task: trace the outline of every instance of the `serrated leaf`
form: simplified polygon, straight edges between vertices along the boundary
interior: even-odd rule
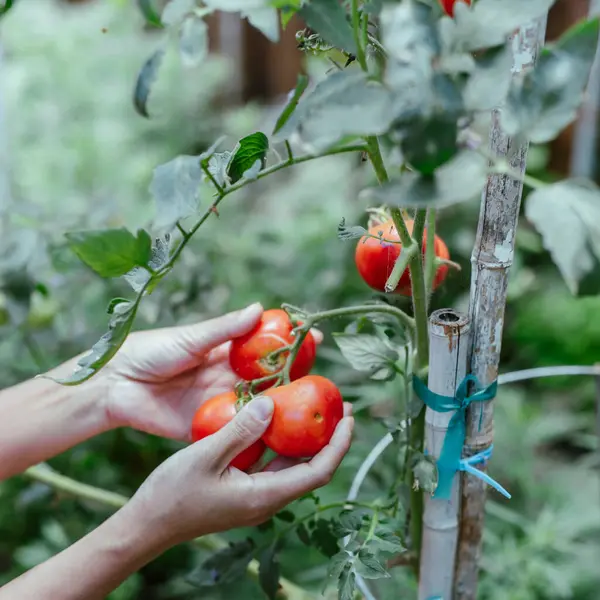
[[[479,0],[470,7],[463,3],[455,4],[454,19],[448,17],[443,19],[442,27],[450,40],[450,47],[458,51],[470,51],[493,47],[502,44],[508,36],[520,27],[545,15],[556,0],[528,0],[524,2],[520,0]]]
[[[159,69],[162,63],[165,53],[164,48],[158,48],[147,60],[142,67],[138,75],[134,89],[133,98],[134,107],[139,114],[149,119],[148,107],[147,106],[152,87],[157,78]]]
[[[582,100],[596,52],[600,27],[600,20],[597,18],[572,27],[564,34],[557,44],[544,49],[539,58],[538,65],[521,80],[515,80],[508,96],[506,106],[501,115],[503,128],[510,135],[522,134],[534,143],[543,143],[553,140],[559,132],[574,120]]]
[[[175,26],[181,24],[184,20],[196,7],[196,0],[169,0],[165,6],[162,13],[161,18],[162,23],[166,26]]]
[[[438,168],[433,176],[426,176],[413,172],[406,172],[398,179],[378,187],[365,190],[361,193],[361,197],[370,202],[397,206],[421,208],[426,207],[443,207],[467,201],[472,200],[480,195],[487,181],[488,173],[488,167],[487,160],[478,153],[466,150],[459,153],[452,160]]]
[[[528,196],[525,208],[525,215],[542,236],[544,246],[549,252],[571,292],[576,295],[590,295],[600,293],[600,190],[589,182],[584,183],[573,180],[567,180],[555,184],[546,186],[536,190]]]
[[[351,566],[346,566],[339,578],[338,585],[339,600],[353,600],[356,585],[355,582],[356,576]]]
[[[332,522],[325,519],[318,519],[312,532],[311,533],[311,540],[313,545],[322,553],[326,556],[331,557],[336,554],[339,550],[338,544],[336,536],[332,532]]]
[[[356,510],[350,510],[348,511],[344,511],[340,513],[338,521],[341,526],[347,530],[351,532],[360,530],[363,524],[362,513]]]
[[[192,586],[203,588],[223,584],[230,583],[240,578],[245,574],[248,564],[253,559],[255,548],[255,543],[249,539],[232,544],[209,557],[203,564],[189,574],[186,579]]]
[[[276,548],[274,544],[261,554],[259,558],[259,582],[262,589],[269,600],[275,600],[279,587],[280,570],[276,557]]]
[[[359,551],[355,565],[356,572],[364,578],[367,579],[378,579],[391,577],[379,560],[368,549],[364,548]]]
[[[203,179],[203,173],[200,163],[200,157],[188,156],[179,156],[173,160],[154,169],[150,190],[156,204],[156,215],[153,227],[160,231],[170,231],[178,221],[194,214],[197,210],[200,197],[200,185]]]
[[[343,550],[332,556],[327,566],[328,577],[332,579],[337,580],[341,577],[343,571],[351,564],[353,559],[352,555]]]
[[[307,545],[307,546],[311,544],[310,536],[308,531],[304,523],[300,523],[296,529],[296,532],[298,537],[303,544]]]
[[[310,94],[304,96],[286,123],[274,137],[274,141],[284,141],[296,133],[302,142],[316,152],[325,150],[345,137],[382,134],[386,132],[394,118],[393,109],[393,94],[379,83],[370,81],[364,73],[348,70],[335,72],[320,82]]]
[[[342,4],[336,0],[313,0],[300,9],[299,14],[309,28],[319,34],[328,43],[353,55],[357,55],[357,49],[352,28],[347,13]]]
[[[290,92],[287,102],[277,121],[273,130],[273,134],[277,133],[287,122],[292,114],[295,110],[301,97],[308,86],[308,77],[299,73],[295,89]]]
[[[485,111],[500,106],[504,101],[508,94],[511,82],[512,52],[509,44],[505,44],[488,50],[475,57],[475,69],[470,75],[463,91],[464,104],[466,109],[474,111]]]
[[[380,380],[392,378],[395,374],[394,363],[400,358],[396,350],[377,336],[368,334],[356,334],[336,333],[333,338],[343,355],[355,370],[370,373],[371,378]]]
[[[256,132],[245,137],[240,140],[234,149],[227,168],[227,174],[232,184],[239,181],[249,169],[255,167],[256,161],[260,161],[260,167],[264,168],[267,152],[269,148],[269,141],[266,135],[261,132]]]
[[[163,26],[160,16],[157,11],[154,4],[153,0],[137,0],[137,4],[147,23],[158,28],[162,28]]]
[[[364,227],[360,226],[345,226],[345,219],[343,219],[338,226],[337,234],[339,239],[343,241],[358,239],[368,233],[368,232]]]
[[[80,359],[75,370],[69,377],[62,379],[52,379],[58,383],[68,386],[78,385],[88,380],[113,358],[126,339],[134,321],[141,296],[132,302],[123,302],[115,305],[109,322],[109,329],[91,349],[91,351]]]
[[[67,233],[65,236],[71,248],[80,259],[102,277],[118,277],[124,275],[136,266],[147,266],[151,256],[151,249],[152,243],[149,234],[143,230],[139,230],[135,236],[125,228],[118,229],[94,230]]]
[[[180,34],[180,43],[179,45],[182,62],[186,67],[191,68],[198,66],[202,61],[208,52],[208,27],[203,19],[195,15],[191,15],[182,23]]]
[[[392,554],[396,554],[405,551],[406,549],[400,538],[393,533],[385,530],[377,529],[374,535],[368,545],[378,552],[383,552]]]
[[[291,523],[295,521],[295,514],[291,511],[287,510],[283,510],[275,514],[275,517],[282,521],[286,522]]]

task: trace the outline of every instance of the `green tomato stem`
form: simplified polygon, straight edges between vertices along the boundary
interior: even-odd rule
[[[433,284],[437,270],[435,247],[435,245],[436,210],[432,208],[428,210],[427,219],[426,251],[425,254],[425,277],[427,298],[428,300],[433,289]]]

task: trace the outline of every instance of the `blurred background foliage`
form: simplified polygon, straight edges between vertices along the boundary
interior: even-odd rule
[[[155,118],[146,121],[134,113],[130,97],[138,69],[157,44],[156,33],[146,30],[134,2],[94,2],[74,6],[46,0],[19,2],[0,28],[0,156],[6,154],[6,169],[0,176],[0,386],[8,387],[89,348],[104,331],[108,299],[128,292],[124,282],[97,279],[65,248],[63,234],[67,229],[148,225],[154,212],[147,189],[154,168],[180,154],[197,154],[223,133],[232,147],[238,137],[259,129],[270,132],[278,107],[252,105],[226,109],[219,100],[233,74],[232,63],[215,55],[196,69],[183,71],[176,56],[169,55],[151,106]],[[297,166],[248,187],[225,201],[219,215],[202,228],[172,273],[143,304],[136,326],[142,328],[201,320],[260,300],[267,308],[287,301],[314,310],[368,300],[371,296],[354,271],[353,245],[338,241],[335,228],[343,216],[350,224],[367,221],[356,193],[373,177],[367,165],[361,168],[357,157],[338,156]],[[510,503],[493,494],[489,503],[480,599],[484,600],[597,599],[600,586],[600,528],[597,441],[594,431],[594,381],[561,377],[501,389],[497,403],[496,450],[490,473],[514,494]],[[600,359],[600,298],[572,299],[536,234],[523,219],[518,237],[503,346],[503,371],[557,364],[591,364]],[[100,523],[109,514],[107,508],[58,494],[45,486],[19,477],[0,483],[0,584],[56,553]],[[100,436],[52,460],[51,465],[72,478],[130,495],[152,469],[181,445],[126,429]],[[395,384],[376,384],[349,368],[328,337],[320,354],[317,371],[334,379],[356,408],[359,424],[353,448],[333,482],[321,496],[338,499],[345,493],[360,462],[385,431],[382,419],[391,414],[399,391]],[[186,544],[169,551],[111,593],[111,600],[242,597],[249,600],[262,597],[257,584],[249,580],[221,589],[196,591],[184,581],[204,553]],[[463,205],[442,211],[438,227],[463,271],[453,273],[434,300],[434,307],[467,308],[470,255],[475,235],[478,205]],[[291,539],[282,558],[282,573],[299,584],[319,591],[327,573],[319,555]],[[377,582],[380,599],[415,598],[415,582],[398,567],[392,579]],[[365,498],[390,485],[394,464],[389,450],[365,482]],[[536,176],[549,179],[547,147],[533,147],[529,167]],[[308,70],[323,71],[327,65],[312,58]],[[345,323],[333,323],[326,330],[342,329]]]

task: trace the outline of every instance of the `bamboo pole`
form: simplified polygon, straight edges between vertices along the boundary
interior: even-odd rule
[[[522,182],[507,175],[490,175],[482,199],[477,235],[472,257],[472,271],[470,309],[473,340],[469,371],[476,376],[481,386],[487,386],[497,378],[499,365],[506,299],[508,272],[513,260],[515,236],[523,188]],[[476,596],[484,519],[486,484],[477,478],[463,475],[461,490],[462,497],[454,594],[455,600],[476,600]],[[513,76],[518,77],[534,65],[545,36],[546,16],[521,28],[512,36],[513,52]],[[493,440],[493,401],[472,404],[467,414],[467,434],[463,456],[472,456],[491,447]],[[510,138],[501,129],[499,109],[492,112],[492,122],[490,134],[490,149],[492,155],[509,162],[514,172],[521,174],[525,173],[529,142]]]
[[[445,600],[451,598],[453,582],[455,556],[458,536],[459,492],[459,479],[458,474],[454,477],[450,499],[442,499],[425,496],[423,523],[423,535],[418,599],[423,600],[439,596]],[[470,324],[467,316],[450,309],[443,309],[434,312],[430,317],[429,340],[430,340],[428,386],[431,391],[446,396],[453,397],[466,374],[468,353],[470,340]],[[425,418],[425,447],[429,456],[439,459],[451,419],[456,411],[436,412],[427,407]]]

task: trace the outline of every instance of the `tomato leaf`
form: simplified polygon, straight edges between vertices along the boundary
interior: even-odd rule
[[[230,583],[244,576],[249,562],[253,559],[256,548],[252,539],[247,539],[242,541],[234,543],[212,555],[197,568],[190,573],[186,578],[189,583],[196,587],[208,587],[223,584]]]
[[[185,19],[181,27],[180,34],[179,50],[183,65],[189,68],[197,67],[208,53],[208,27],[203,19],[195,15],[191,15]]]
[[[326,556],[331,557],[339,552],[337,537],[332,532],[333,528],[333,524],[331,521],[324,519],[318,519],[311,534],[311,540],[314,546],[322,553]]]
[[[421,490],[427,493],[433,493],[437,487],[438,477],[437,465],[432,457],[420,454],[414,457],[414,462],[412,468],[415,479],[415,485]]]
[[[295,516],[293,512],[288,510],[284,510],[275,514],[275,517],[282,521],[290,523],[295,521]]]
[[[111,315],[114,313],[115,309],[119,304],[131,302],[127,299],[119,297],[111,299],[107,308],[107,314]]]
[[[295,88],[288,97],[288,100],[273,129],[273,134],[277,133],[287,122],[292,114],[295,110],[301,97],[308,86],[308,77],[302,74],[298,74],[297,83]]]
[[[546,48],[541,53],[537,66],[522,79],[515,79],[510,91],[505,108],[502,112],[502,123],[505,130],[509,135],[523,134],[534,143],[545,143],[555,138],[559,132],[574,120],[588,82],[591,69],[595,57],[600,27],[600,19],[596,18],[576,25],[567,31],[556,44]]]
[[[378,380],[389,380],[396,376],[395,363],[399,358],[398,352],[389,344],[376,335],[364,334],[334,333],[334,339],[343,355],[353,368],[359,371],[370,373],[370,378]]]
[[[125,341],[131,329],[142,296],[140,294],[135,301],[119,302],[113,305],[108,330],[92,348],[90,352],[80,359],[75,370],[69,377],[62,379],[50,378],[63,385],[70,386],[81,384],[89,379],[111,360]]]
[[[138,6],[147,23],[155,27],[163,28],[163,24],[159,15],[155,7],[155,4],[153,0],[137,0]]]
[[[290,138],[293,134],[297,134],[300,140],[312,150],[317,151],[325,150],[345,137],[382,134],[387,131],[394,118],[393,94],[382,85],[369,80],[364,73],[348,70],[334,72],[319,83],[309,95],[304,96],[285,124],[274,137],[274,141],[282,141]]]
[[[368,233],[368,232],[364,227],[360,226],[345,226],[345,219],[343,219],[338,226],[337,234],[339,239],[343,241],[358,239]]]
[[[343,570],[338,581],[338,586],[339,600],[353,600],[356,585],[355,584],[356,576],[351,565],[347,565]]]
[[[245,173],[255,168],[256,161],[259,161],[260,169],[264,168],[266,160],[266,155],[269,148],[269,141],[266,135],[261,132],[257,132],[241,139],[233,150],[227,169],[227,174],[231,182],[234,183],[243,178]]]
[[[352,564],[353,557],[345,549],[332,556],[328,564],[328,578],[332,579],[337,580],[341,577],[342,573],[348,566]]]
[[[362,198],[371,202],[406,207],[422,208],[427,207],[443,207],[475,199],[480,195],[487,181],[488,171],[487,159],[476,152],[465,150],[456,155],[452,160],[438,168],[432,177],[413,172],[404,172],[400,178],[378,187],[365,189],[361,194]]]
[[[275,600],[279,587],[280,571],[276,556],[276,548],[274,544],[261,554],[259,560],[259,584],[269,600]]]
[[[391,554],[396,554],[405,551],[406,549],[401,539],[392,532],[379,528],[377,528],[375,533],[369,542],[369,547],[378,552],[383,552]]]
[[[0,7],[0,17],[4,16],[14,5],[16,1],[17,0],[5,0],[3,5],[1,6]]]
[[[355,564],[356,572],[364,578],[367,579],[378,579],[391,577],[384,567],[374,554],[371,553],[369,549],[364,548],[359,551]]]
[[[149,118],[148,108],[147,106],[151,89],[157,78],[159,69],[162,63],[165,53],[164,48],[159,48],[149,57],[142,67],[138,75],[134,89],[133,98],[134,107],[139,114],[144,117]]]
[[[146,266],[151,258],[151,249],[152,243],[149,234],[143,230],[139,230],[136,237],[126,228],[119,229],[95,230],[66,233],[65,236],[71,248],[80,259],[102,277],[118,277],[124,275],[136,266]]]
[[[353,55],[357,55],[357,48],[348,14],[341,3],[336,0],[313,0],[301,8],[299,12],[300,16],[310,28],[321,36],[328,43]]]
[[[363,522],[363,516],[361,511],[355,510],[347,510],[340,513],[338,522],[340,526],[350,532],[358,531],[362,528]]]
[[[306,527],[304,523],[300,523],[296,529],[296,532],[298,537],[302,543],[306,545],[310,545],[311,543],[310,536]]]
[[[542,236],[544,246],[549,252],[571,292],[576,295],[594,295],[600,292],[600,190],[593,183],[573,180],[566,180],[536,190],[528,196],[525,208],[525,216],[535,227]]]
[[[197,211],[200,198],[200,186],[203,180],[203,173],[200,163],[201,157],[195,156],[180,156],[168,162],[155,168],[150,186],[150,192],[156,202],[156,215],[153,226],[160,231],[170,231],[178,221],[190,216]]]

